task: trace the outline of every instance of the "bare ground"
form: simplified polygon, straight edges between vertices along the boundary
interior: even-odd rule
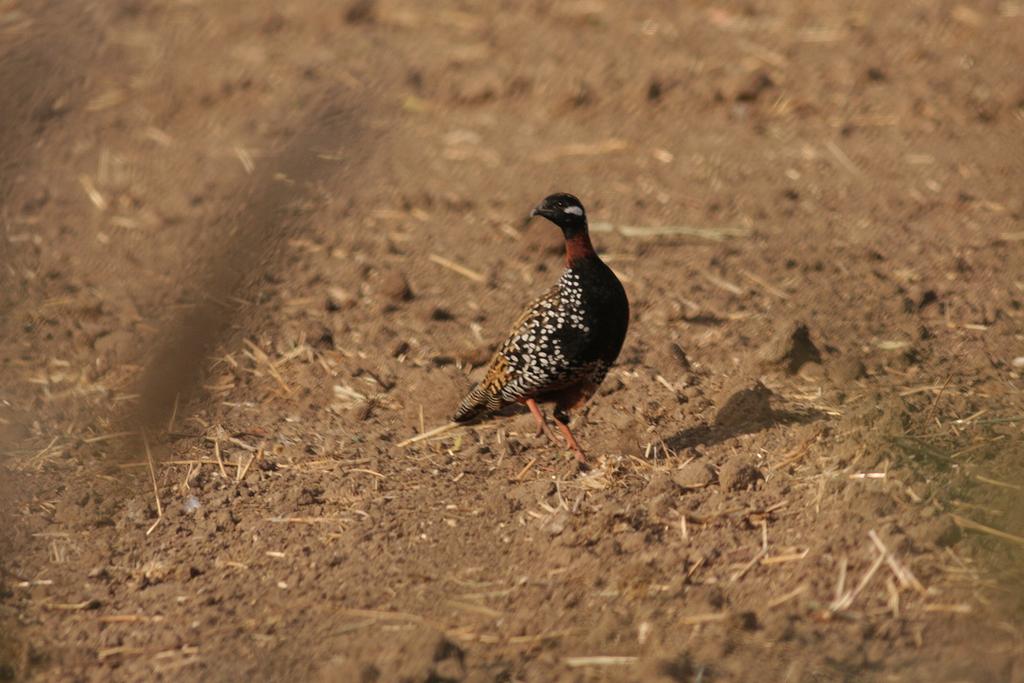
[[[0,680],[311,680],[1024,681],[1021,641],[1022,448],[1024,349],[1023,6],[1019,3],[557,3],[268,2],[42,3],[0,1],[0,187],[5,235],[0,245],[0,446],[2,549]],[[634,314],[621,360],[575,427],[595,466],[581,474],[566,453],[532,437],[531,417],[520,412],[400,448],[397,443],[444,422],[515,315],[561,268],[556,230],[520,220],[536,201],[552,190],[576,192],[588,206],[597,246],[625,283]]]

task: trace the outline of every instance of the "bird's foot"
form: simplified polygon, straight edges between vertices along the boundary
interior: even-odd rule
[[[573,453],[576,459],[584,469],[590,467],[585,454],[579,445],[566,424],[559,420],[557,423],[563,434],[569,448]]]
[[[559,444],[555,437],[549,428],[542,412],[534,399],[528,399],[526,403],[534,417],[537,425],[537,430],[535,434],[536,439],[542,436],[545,436],[552,445],[558,446]]]
[[[543,423],[539,424],[534,438],[539,438],[544,437],[552,445],[557,447],[561,445],[560,443],[554,434],[547,425]]]

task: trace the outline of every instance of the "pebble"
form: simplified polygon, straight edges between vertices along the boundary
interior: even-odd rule
[[[352,307],[356,302],[356,297],[349,291],[339,287],[331,287],[327,289],[326,307],[327,311],[336,311]]]
[[[377,287],[382,296],[389,300],[397,302],[402,301],[407,301],[413,298],[413,292],[405,276],[400,271],[393,270],[383,273],[378,282]]]

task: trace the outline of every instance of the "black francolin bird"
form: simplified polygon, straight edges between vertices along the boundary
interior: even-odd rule
[[[538,403],[555,403],[553,415],[569,446],[582,464],[586,462],[584,454],[568,427],[568,411],[581,406],[594,394],[621,350],[628,327],[629,305],[623,287],[613,272],[598,256],[591,244],[584,207],[574,195],[560,193],[548,196],[529,215],[545,217],[560,228],[564,234],[566,268],[557,283],[528,307],[515,323],[511,333],[492,358],[484,378],[461,402],[454,416],[455,422],[466,422],[514,403],[526,404],[537,421],[539,435],[551,436]]]

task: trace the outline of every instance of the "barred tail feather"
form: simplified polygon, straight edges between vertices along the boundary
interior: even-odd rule
[[[454,422],[469,422],[479,417],[483,414],[494,410],[500,406],[500,399],[490,394],[484,386],[480,384],[471,391],[460,403],[453,417]]]

